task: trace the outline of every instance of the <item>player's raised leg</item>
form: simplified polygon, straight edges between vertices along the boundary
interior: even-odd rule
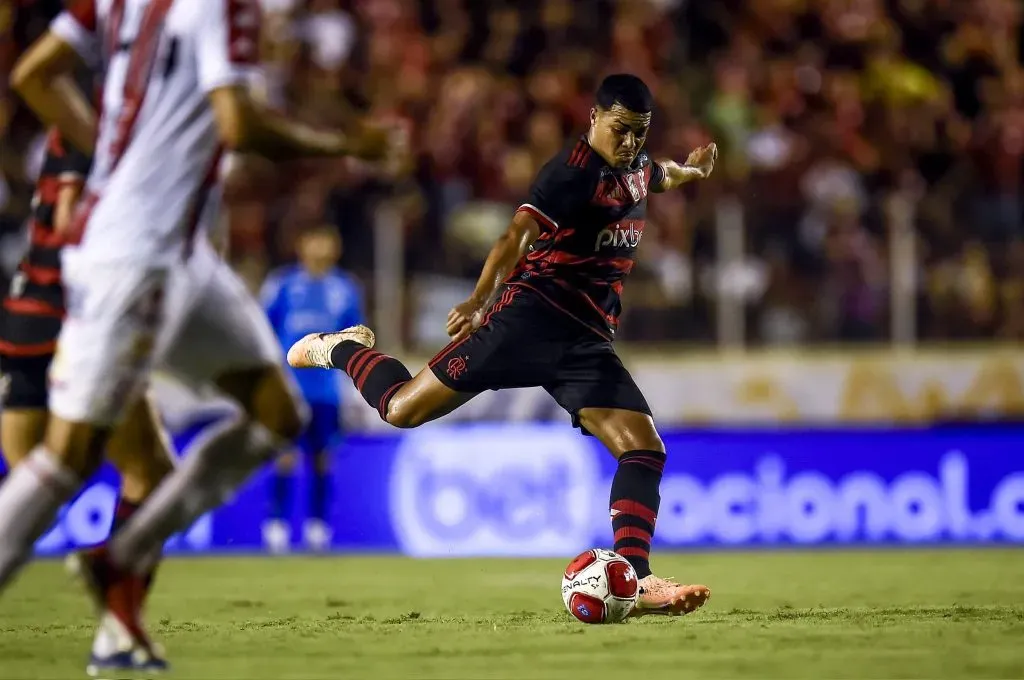
[[[614,534],[614,550],[627,559],[637,572],[640,586],[640,597],[633,615],[653,614],[674,615],[687,614],[701,607],[710,596],[710,589],[703,585],[684,585],[653,575],[650,565],[650,550],[660,503],[660,484],[666,459],[666,449],[648,413],[623,409],[590,407],[579,409],[577,416],[580,427],[597,437],[619,461],[610,492],[609,506]]]
[[[446,415],[484,390],[528,384],[533,372],[525,365],[509,367],[495,360],[522,348],[522,343],[533,339],[529,330],[504,322],[499,315],[510,315],[516,291],[503,285],[519,261],[538,237],[540,229],[534,217],[518,211],[504,233],[493,246],[471,297],[450,311],[447,321],[447,332],[454,340],[414,377],[399,360],[374,350],[375,336],[367,326],[358,325],[340,331],[310,334],[293,344],[287,355],[288,364],[296,368],[338,369],[350,376],[366,402],[387,422],[397,427],[412,428]],[[471,367],[466,358],[475,356]]]
[[[374,350],[375,336],[369,328],[361,325],[335,332],[312,334],[301,339],[290,348],[287,355],[288,364],[296,368],[311,368],[338,369],[350,376],[365,401],[376,410],[382,419],[396,427],[413,428],[445,415],[475,396],[477,392],[458,391],[442,383],[428,365],[414,377],[398,359]]]

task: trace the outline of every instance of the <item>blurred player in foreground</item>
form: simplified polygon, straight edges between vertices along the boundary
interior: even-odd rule
[[[42,442],[48,419],[47,403],[49,392],[47,373],[52,362],[65,310],[60,267],[60,248],[89,166],[89,158],[61,140],[58,130],[51,130],[47,138],[47,148],[34,196],[29,248],[19,265],[0,313],[0,365],[4,382],[3,409],[0,413],[0,441],[9,471],[17,466]],[[156,487],[174,469],[171,453],[158,432],[148,399],[139,399],[132,408],[134,412],[116,429],[106,447],[106,455],[121,475],[121,492],[113,512],[112,533],[124,525]],[[101,625],[97,631],[90,660],[90,668],[118,668],[131,665],[130,653],[119,650],[106,625]],[[156,567],[155,560],[145,582],[144,598],[151,586]]]
[[[47,125],[55,125],[67,141],[95,158],[62,260],[67,312],[50,373],[49,419],[44,439],[0,486],[0,588],[4,587],[30,556],[33,544],[99,463],[113,428],[134,410],[154,365],[190,384],[216,386],[238,408],[192,444],[183,461],[106,546],[79,556],[79,568],[103,618],[117,621],[119,635],[141,667],[165,666],[143,627],[141,609],[147,573],[167,538],[225,500],[256,468],[273,457],[302,430],[303,416],[282,369],[280,348],[258,304],[206,238],[219,209],[219,162],[224,148],[262,153],[273,158],[353,154],[376,159],[387,153],[389,137],[384,130],[365,128],[356,136],[312,129],[264,111],[248,90],[258,56],[260,15],[257,0],[79,0],[25,53],[12,74],[12,86]],[[82,63],[103,65],[102,115],[97,126],[96,113],[66,76]]]
[[[598,438],[618,460],[610,501],[615,550],[633,564],[640,582],[640,599],[634,614],[685,614],[702,606],[711,593],[704,585],[681,585],[653,575],[649,565],[650,547],[660,500],[659,488],[667,452],[655,428],[648,404],[613,348],[623,281],[634,265],[636,249],[643,235],[648,192],[662,192],[710,175],[718,153],[714,144],[693,151],[684,165],[670,160],[653,161],[642,149],[651,123],[652,94],[638,77],[621,74],[605,78],[597,93],[589,131],[542,168],[530,192],[529,202],[518,208],[507,231],[492,249],[472,297],[449,312],[446,329],[453,340],[414,378],[398,360],[373,350],[374,334],[365,326],[307,336],[289,349],[288,360],[293,367],[338,368],[352,377],[365,400],[390,424],[408,429],[445,415],[482,391],[542,385],[571,416],[574,425]]]
[[[261,296],[265,311],[283,347],[289,347],[307,334],[323,328],[344,328],[362,323],[362,294],[357,281],[336,267],[342,253],[341,236],[332,224],[319,224],[301,232],[297,246],[299,263],[273,272],[264,283]],[[310,408],[310,418],[298,442],[299,449],[306,456],[310,483],[307,515],[303,527],[303,537],[308,549],[323,550],[330,546],[329,504],[332,479],[330,473],[331,451],[340,441],[340,415],[341,393],[338,375],[296,370],[294,375]],[[295,455],[289,452],[277,459],[275,473],[269,481],[270,517],[263,527],[264,543],[274,552],[283,552],[289,548],[292,489],[294,485]]]
[[[64,141],[57,129],[51,129],[46,136],[46,149],[34,191],[29,227],[29,247],[18,266],[0,312],[0,362],[3,408],[0,412],[0,441],[8,472],[24,460],[42,441],[48,418],[47,404],[49,391],[47,378],[65,311],[60,265],[60,251],[91,164],[91,158]],[[172,457],[150,416],[148,400],[138,400],[134,414],[124,421],[108,442],[106,454],[121,476],[120,494],[113,511],[111,530],[116,532],[173,468]],[[98,627],[90,667],[122,667],[130,663],[130,657],[118,651],[106,625]],[[82,68],[75,74],[81,88],[92,92],[92,74]],[[45,17],[51,20],[60,10],[59,6]],[[148,593],[153,578],[148,578],[145,585]],[[51,8],[44,6],[38,10],[45,13]],[[5,68],[4,79],[10,74]]]

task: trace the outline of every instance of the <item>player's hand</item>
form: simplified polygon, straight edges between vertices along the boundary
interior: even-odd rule
[[[687,158],[685,165],[699,171],[701,179],[705,179],[711,175],[718,155],[717,145],[714,142],[707,145],[699,147],[691,152]]]
[[[477,330],[481,325],[484,311],[483,306],[478,301],[470,299],[452,308],[447,317],[446,331],[453,341],[459,341]]]

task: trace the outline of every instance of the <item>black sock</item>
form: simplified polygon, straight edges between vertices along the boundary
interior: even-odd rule
[[[333,366],[349,375],[366,402],[372,407],[376,408],[382,419],[386,420],[388,403],[400,387],[412,377],[408,370],[401,362],[394,358],[366,347],[354,341],[346,341],[340,343],[332,350],[331,361]]]
[[[291,472],[282,472],[274,469],[268,481],[269,511],[270,518],[276,520],[283,520],[290,517],[292,502],[292,492],[293,480]]]
[[[115,509],[110,532],[112,534],[116,532],[127,523],[130,518],[139,508],[140,504],[128,500],[121,496],[118,499]]]
[[[329,472],[313,469],[310,481],[309,514],[311,518],[326,522],[327,518],[330,493],[331,476]]]
[[[619,459],[618,467],[612,482],[610,498],[611,521],[614,532],[614,550],[628,560],[641,579],[651,574],[649,563],[651,544],[660,502],[659,488],[666,458],[666,453],[647,450],[637,450],[624,453]]]

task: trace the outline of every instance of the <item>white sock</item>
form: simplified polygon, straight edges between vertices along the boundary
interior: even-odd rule
[[[0,489],[0,591],[4,588],[30,556],[35,542],[52,524],[61,506],[74,495],[81,483],[76,474],[61,465],[43,446],[39,445],[18,465],[13,469]]]
[[[115,564],[143,573],[152,562],[150,557],[157,552],[171,535],[187,528],[204,513],[221,505],[245,482],[253,471],[275,456],[282,444],[264,427],[240,413],[209,429],[188,448],[182,461],[175,470],[151,495],[110,542],[109,555]]]

